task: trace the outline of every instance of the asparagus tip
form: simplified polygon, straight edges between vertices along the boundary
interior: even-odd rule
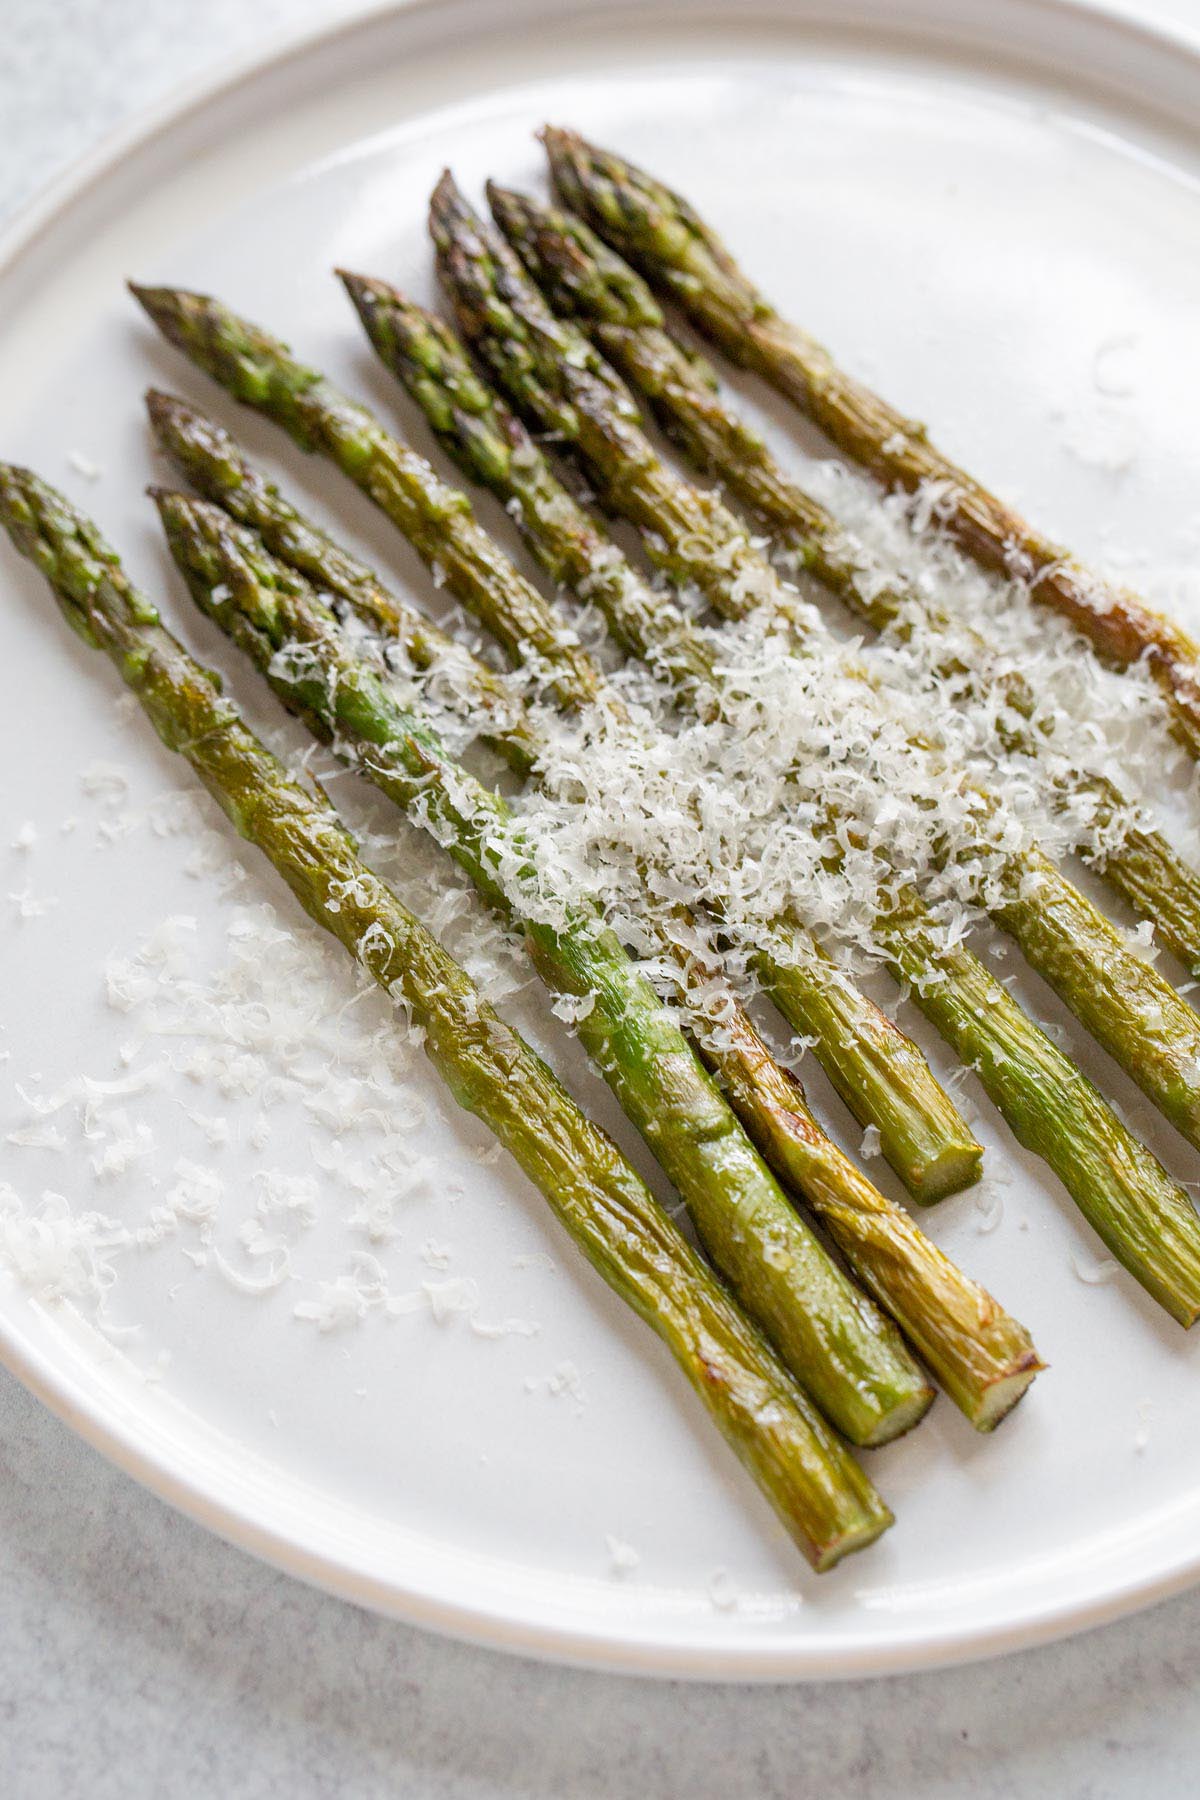
[[[380,279],[356,273],[339,266],[335,268],[334,273],[345,289],[356,309],[365,320],[369,307],[380,300],[392,298],[392,291]]]
[[[0,520],[11,532],[22,520],[28,509],[46,501],[61,501],[62,497],[38,477],[30,467],[16,463],[0,462]]]
[[[173,518],[177,520],[188,497],[176,490],[164,485],[151,483],[146,486],[145,493],[156,509],[165,528]]]
[[[152,321],[168,339],[174,341],[183,316],[192,308],[201,309],[209,304],[208,297],[200,294],[164,286],[146,286],[130,280],[127,285],[129,291]]]
[[[335,271],[347,293],[371,342],[378,348],[391,343],[418,321],[430,328],[436,324],[435,316],[407,299],[399,290],[381,279],[358,274],[340,268]]]
[[[598,162],[602,153],[576,130],[547,123],[537,135],[544,149],[553,174],[564,165],[576,160],[590,162]]]
[[[163,286],[153,286],[136,282],[131,279],[126,284],[128,291],[152,317],[156,316],[156,311],[162,308],[174,294],[174,290]]]
[[[231,522],[222,510],[201,498],[183,490],[159,484],[149,484],[144,492],[154,505],[164,526],[179,525],[184,521],[195,523],[207,522],[211,527],[224,529]]]
[[[433,190],[430,203],[435,207],[447,206],[463,202],[463,196],[455,179],[452,169],[446,166]]]
[[[528,196],[489,179],[486,185],[486,195],[493,217],[506,236],[513,232],[524,234],[530,229],[534,221],[535,204]]]
[[[195,410],[186,401],[164,390],[152,387],[145,391],[144,402],[152,425],[156,428],[184,418],[191,419],[197,417]]]
[[[429,207],[430,231],[440,246],[439,231],[451,236],[457,228],[478,228],[478,218],[458,184],[451,169],[446,167],[432,192]]]

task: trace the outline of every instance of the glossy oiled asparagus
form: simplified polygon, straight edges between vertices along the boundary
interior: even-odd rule
[[[424,1032],[424,1049],[460,1104],[483,1120],[543,1194],[556,1216],[604,1280],[661,1338],[719,1428],[813,1566],[822,1570],[873,1541],[892,1521],[888,1509],[807,1397],[777,1361],[613,1144],[578,1108],[544,1063],[483,999],[466,974],[359,857],[331,807],[294,781],[220,695],[219,685],[162,626],[157,611],[126,579],[114,553],[91,524],[28,472],[0,466],[0,522],[51,583],[67,621],[86,643],[108,654],[167,747],[183,755],[241,834],[264,852],[312,918],[337,938],[371,978],[407,1007]]]
[[[166,289],[134,290],[163,332],[238,398],[275,418],[303,447],[324,450],[378,502],[461,601],[491,629],[514,660],[530,662],[553,677],[553,692],[568,705],[597,698],[603,680],[555,613],[475,522],[466,497],[443,482],[425,461],[387,432],[372,415],[290,356],[281,344],[206,297]],[[956,1109],[937,1083],[921,1053],[798,928],[783,920],[772,944],[768,976],[777,1002],[797,1031],[815,1040],[816,1055],[861,1123],[878,1128],[884,1153],[910,1189],[922,1199],[938,1199],[977,1178],[981,1152]],[[253,507],[253,497],[239,496],[239,504]]]
[[[765,557],[716,494],[694,488],[668,467],[640,427],[636,406],[620,378],[577,325],[552,313],[502,236],[477,218],[447,175],[434,193],[430,215],[441,275],[465,334],[528,418],[576,446],[608,507],[638,525],[658,560],[679,579],[694,582],[726,617],[776,617],[793,631],[797,656],[808,654],[821,636],[813,617],[803,615]],[[1026,958],[1187,1139],[1200,1147],[1200,1020],[1171,985],[1128,947],[1121,935],[1034,846],[1005,855],[999,865],[999,895],[980,893],[994,919],[1017,940]],[[997,802],[976,789],[981,817],[993,817]],[[864,677],[862,723],[869,732],[872,694]]]
[[[242,523],[260,532],[271,551],[353,606],[358,615],[370,619],[376,594],[385,608],[388,633],[402,648],[406,665],[428,678],[430,690],[479,724],[481,734],[519,775],[529,774],[538,752],[522,705],[491,668],[433,622],[422,610],[392,594],[384,594],[376,576],[285,500],[269,480],[246,459],[225,429],[182,399],[152,388],[146,395],[147,410],[158,445],[202,494],[221,505]]]
[[[935,946],[916,905],[907,916],[889,921],[894,968],[913,982],[913,998],[966,1064],[971,1063],[1019,1141],[1043,1156],[1120,1261],[1186,1326],[1195,1318],[1200,1291],[1188,1266],[1200,1239],[1188,1197],[1122,1124],[1096,1090],[1021,1010],[1002,985],[965,949],[950,954]],[[577,546],[588,545],[595,526],[559,484],[533,440],[514,436],[519,428],[489,388],[474,375],[459,342],[427,314],[395,295],[385,304],[382,284],[374,283],[368,318],[378,348],[424,407],[442,441],[465,468],[509,503],[538,552],[569,579]],[[1160,1216],[1166,1228],[1165,1258],[1152,1251]],[[519,444],[520,455],[501,455],[504,442]]]
[[[1135,596],[1092,573],[930,444],[924,425],[902,415],[839,367],[825,348],[785,319],[743,273],[723,243],[679,195],[621,158],[593,147],[575,133],[548,127],[544,138],[556,185],[565,201],[683,308],[689,318],[736,362],[755,371],[795,403],[842,449],[887,484],[912,491],[929,481],[940,485],[939,515],[963,547],[984,566],[1022,577],[1035,601],[1062,614],[1088,636],[1100,655],[1119,667],[1146,659],[1169,697],[1178,734],[1194,756],[1200,756],[1200,647],[1174,622],[1153,611]]]
[[[562,486],[520,422],[475,375],[457,340],[431,315],[406,303],[385,284],[346,273],[342,277],[381,356],[409,386],[447,447],[469,474],[488,485],[510,506],[544,567],[602,609],[616,638],[669,682],[680,699],[704,713],[715,703],[720,683],[708,643],[675,608],[654,593],[595,522]],[[816,1054],[841,1096],[860,1120],[878,1129],[882,1152],[915,1197],[928,1204],[972,1180],[978,1167],[978,1146],[927,1080],[927,1067],[907,1039],[790,921],[780,919],[753,958],[757,976],[794,1029],[815,1041]]]
[[[698,1031],[696,1041],[745,1127],[784,1184],[803,1196],[825,1225],[857,1278],[892,1315],[938,1381],[979,1430],[992,1429],[1023,1393],[1040,1365],[1026,1330],[928,1240],[908,1215],[879,1192],[822,1132],[796,1079],[775,1062],[744,1010],[727,994],[719,1033]],[[150,412],[160,444],[210,499],[231,501],[244,519],[251,513],[264,544],[309,577],[321,592],[348,605],[362,622],[382,633],[384,656],[392,642],[406,643],[416,610],[387,592],[376,576],[297,512],[244,458],[228,434],[180,403],[152,394]],[[536,726],[513,707],[521,770],[537,741]],[[682,971],[685,989],[696,977],[707,990],[708,974],[689,957]],[[465,650],[460,692],[469,692],[472,657]]]
[[[590,658],[532,585],[524,580],[475,519],[467,496],[441,480],[429,463],[381,426],[371,413],[314,370],[296,361],[282,344],[202,294],[131,284],[131,291],[166,337],[244,403],[274,419],[305,451],[322,453],[339,466],[398,527],[454,597],[479,617],[514,661],[541,658],[552,672],[554,692],[567,706],[593,700],[599,678]]]
[[[577,1000],[577,1033],[604,1078],[684,1199],[702,1241],[739,1300],[831,1421],[856,1443],[882,1442],[917,1422],[933,1395],[893,1327],[853,1286],[792,1208],[684,1038],[674,1014],[663,1005],[584,894],[548,901],[522,831],[502,799],[450,759],[415,704],[405,704],[366,654],[340,634],[334,614],[307,580],[268,553],[254,535],[207,502],[169,493],[156,496],[168,541],[195,598],[259,667],[280,697],[442,845],[496,912],[518,924],[535,967],[553,991]]]
[[[887,927],[895,969],[912,981],[914,999],[966,1064],[972,1064],[1018,1140],[1045,1159],[1116,1256],[1185,1326],[1195,1319],[1199,1294],[1193,1262],[1200,1240],[1195,1214],[1185,1193],[1119,1120],[1101,1096],[978,961],[963,949],[949,954],[935,945],[916,904],[905,918],[892,918]],[[460,344],[437,322],[381,284],[372,282],[366,317],[377,347],[424,407],[440,438],[460,463],[508,503],[544,560],[569,578],[579,546],[589,545],[595,526],[557,482],[533,440],[516,436],[518,428],[502,404],[473,373]],[[503,455],[503,444],[516,445],[520,454]]]
[[[788,475],[763,438],[724,399],[710,367],[670,336],[663,313],[646,282],[575,214],[488,184],[495,219],[556,312],[578,318],[626,380],[650,403],[660,424],[704,474],[717,477],[803,566],[874,630],[953,639],[939,673],[971,676],[988,665],[985,638],[909,588],[862,577],[871,559],[835,517]],[[1104,777],[1077,771],[1061,777],[1062,790],[1083,801],[1102,828],[1121,815],[1119,840],[1097,860],[1099,872],[1109,887],[1155,925],[1161,939],[1192,973],[1200,973],[1200,876],[1178,855],[1163,835],[1138,819],[1116,787]],[[999,676],[1005,706],[995,719],[1004,748],[1037,756],[1036,697],[1019,670]]]

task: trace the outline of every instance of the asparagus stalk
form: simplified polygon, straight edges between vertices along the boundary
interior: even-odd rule
[[[713,706],[719,681],[709,643],[673,606],[663,603],[560,482],[518,419],[479,381],[459,343],[434,316],[410,305],[385,284],[343,272],[342,277],[377,349],[419,400],[446,447],[467,471],[515,509],[516,520],[549,573],[601,607],[616,639],[645,660],[670,683],[681,700],[704,714]],[[927,1077],[927,1066],[904,1034],[833,967],[826,955],[789,920],[780,919],[752,960],[761,983],[794,1029],[816,1041],[816,1055],[842,1098],[864,1125],[876,1125],[883,1154],[916,1198],[928,1204],[975,1179],[979,1152],[970,1134]]]
[[[432,197],[432,226],[441,275],[465,333],[519,408],[577,448],[609,507],[640,527],[655,554],[678,578],[695,581],[725,617],[744,617],[756,610],[777,617],[792,629],[797,656],[812,648],[819,629],[804,618],[766,560],[716,495],[693,488],[668,467],[639,426],[634,402],[619,377],[575,324],[553,315],[502,236],[477,218],[446,175]],[[1200,1019],[1166,980],[1133,952],[1111,924],[1034,845],[1003,858],[999,900],[986,896],[989,912],[1086,1027],[1190,1142],[1200,1147]],[[980,791],[978,798],[989,811],[998,803]]]
[[[322,448],[364,487],[434,568],[444,573],[456,596],[490,627],[515,661],[528,657],[555,677],[557,697],[570,704],[596,699],[603,679],[586,659],[586,679],[578,679],[582,654],[553,612],[474,522],[465,496],[446,486],[420,457],[389,435],[372,416],[289,356],[282,346],[206,297],[166,290],[134,290],[166,335],[239,398],[274,418],[304,446]],[[838,970],[806,934],[782,921],[763,967],[774,998],[795,1029],[815,1040],[820,1062],[861,1124],[878,1128],[884,1154],[917,1198],[933,1201],[977,1179],[981,1151],[915,1045]],[[225,502],[253,522],[263,503],[204,447],[201,432],[180,432],[179,455],[207,467]],[[667,666],[678,667],[679,631],[668,626]],[[388,475],[393,469],[404,472],[404,484]]]
[[[481,996],[466,973],[356,854],[352,841],[326,801],[295,782],[222,697],[215,676],[194,662],[161,623],[156,608],[132,586],[97,529],[30,473],[3,465],[0,469],[0,516],[18,549],[36,563],[54,591],[67,621],[84,641],[108,655],[167,747],[183,755],[238,830],[270,860],[312,918],[339,940],[368,976],[407,1007],[424,1032],[425,1051],[461,1106],[481,1118],[542,1193],[557,1218],[606,1283],[662,1340],[712,1418],[814,1568],[822,1570],[873,1541],[893,1521],[864,1474],[606,1135],[582,1113],[545,1064]]]
[[[577,1031],[589,1054],[685,1201],[701,1240],[742,1304],[830,1420],[856,1443],[884,1442],[918,1421],[933,1395],[894,1328],[846,1278],[786,1199],[666,1009],[585,895],[546,900],[524,834],[503,801],[449,757],[416,706],[403,703],[370,660],[339,634],[336,618],[307,580],[266,552],[255,537],[208,503],[165,492],[156,498],[172,552],[197,602],[262,671],[280,698],[445,848],[491,907],[520,926],[534,966],[552,991],[578,1000]]]
[[[988,654],[983,638],[907,587],[861,580],[870,558],[836,518],[789,476],[763,439],[722,397],[710,367],[669,335],[661,308],[644,280],[576,216],[489,183],[488,191],[496,221],[555,311],[577,319],[633,389],[648,401],[663,428],[705,474],[717,477],[810,573],[876,631],[923,632],[935,641],[952,633],[978,651],[977,670]],[[1177,854],[1163,835],[1141,820],[1115,785],[1103,777],[1080,770],[1067,778],[1066,789],[1087,801],[1102,826],[1123,815],[1122,839],[1097,861],[1100,874],[1113,891],[1155,925],[1161,938],[1193,974],[1200,973],[1200,876]],[[997,716],[1004,748],[1037,758],[1036,698],[1022,675],[1014,670],[1001,678],[1007,714]],[[952,644],[939,673],[971,676],[972,667]]]
[[[913,1220],[878,1191],[822,1132],[795,1077],[775,1062],[744,1010],[728,995],[719,1033],[697,1030],[693,1037],[743,1124],[783,1184],[803,1196],[830,1233],[855,1276],[897,1322],[928,1368],[978,1430],[991,1430],[1020,1397],[1041,1366],[1027,1332],[923,1235]],[[346,600],[359,618],[396,641],[410,628],[413,609],[387,593],[375,576],[295,511],[246,460],[225,432],[160,394],[150,396],[151,415],[161,444],[212,498],[254,496],[259,537],[284,561],[308,576],[320,592]],[[708,973],[689,956],[680,971],[683,989],[707,984]],[[528,718],[516,719],[522,753],[536,738],[536,728]]]
[[[745,1014],[738,1008],[723,1023],[721,1048],[701,1052],[717,1071],[731,1104],[783,1183],[806,1199],[860,1283],[897,1322],[926,1367],[977,1430],[990,1431],[1013,1409],[1043,1365],[1027,1330],[928,1239],[911,1216],[888,1199],[834,1146],[810,1111],[799,1081],[773,1059]]]
[[[1186,1326],[1195,1315],[1196,1292],[1190,1275],[1179,1280],[1198,1230],[1187,1196],[1118,1120],[1096,1090],[1020,1009],[1004,987],[966,950],[948,953],[934,945],[914,897],[909,913],[889,925],[894,970],[912,982],[914,999],[962,1060],[976,1068],[987,1091],[1020,1142],[1044,1158],[1117,1258]],[[422,403],[442,440],[464,467],[509,502],[547,564],[560,556],[567,571],[570,545],[585,538],[572,527],[574,502],[566,490],[546,485],[555,479],[530,439],[507,461],[498,451],[511,438],[502,403],[474,376],[458,341],[426,313],[397,297],[390,306],[376,282],[370,329],[386,360]],[[1172,1246],[1165,1264],[1144,1261],[1146,1249],[1157,1240],[1160,1217]],[[490,451],[481,449],[489,422],[493,422]],[[461,409],[456,402],[466,393],[472,400]]]
[[[430,464],[382,427],[372,414],[316,371],[292,359],[285,346],[202,295],[130,284],[131,291],[166,337],[242,401],[279,422],[304,451],[326,454],[377,504],[436,571],[450,593],[483,621],[513,661],[541,662],[550,670],[553,693],[566,706],[593,702],[600,678],[590,658],[533,586],[524,580],[476,520],[465,494],[441,480]]]
[[[600,610],[612,636],[626,653],[646,661],[684,704],[705,716],[715,710],[721,681],[714,645],[660,592],[655,590],[622,554],[600,524],[567,491],[521,421],[476,372],[457,337],[434,314],[411,303],[385,282],[344,270],[337,271],[377,354],[417,401],[442,445],[471,478],[492,490],[511,511],[553,582],[573,589]]]
[[[925,426],[904,416],[839,367],[824,347],[784,319],[743,273],[723,243],[680,196],[642,171],[565,130],[548,127],[543,136],[556,186],[566,202],[678,303],[695,325],[739,364],[754,371],[798,406],[836,445],[890,487],[912,491],[933,480],[946,498],[940,513],[953,537],[982,565],[1026,580],[1032,600],[1063,615],[1088,637],[1102,659],[1123,668],[1145,659],[1168,696],[1177,733],[1194,757],[1200,754],[1200,647],[1178,625],[1086,568],[929,443]]]
[[[384,590],[377,576],[288,503],[221,426],[183,400],[153,388],[146,395],[147,410],[158,445],[202,494],[221,505],[243,524],[259,532],[275,554],[318,581],[368,623],[383,627],[402,650],[404,668],[425,676],[431,692],[480,724],[482,736],[521,777],[530,774],[539,750],[522,702],[507,689],[504,679],[415,606]]]

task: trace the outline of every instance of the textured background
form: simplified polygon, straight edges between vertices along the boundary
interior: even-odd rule
[[[408,1796],[423,1800],[707,1800],[818,1794],[837,1800],[1025,1799],[1096,1800],[1194,1795],[1200,1726],[1200,1592],[1070,1643],[947,1674],[821,1688],[755,1689],[655,1684],[554,1669],[442,1641],[324,1598],[211,1538],[114,1471],[0,1372],[0,1794],[7,1800],[172,1800]],[[1,222],[66,162],[176,83],[277,27],[355,9],[343,0],[0,0]],[[1172,0],[1155,11],[1200,29],[1200,0]]]

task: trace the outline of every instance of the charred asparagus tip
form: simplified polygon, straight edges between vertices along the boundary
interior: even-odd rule
[[[517,190],[509,188],[489,178],[484,189],[490,204],[503,207],[524,208],[526,198]]]
[[[463,198],[451,168],[447,166],[443,170],[433,190],[431,198],[436,203],[447,203],[460,200]]]
[[[145,286],[129,280],[127,287],[149,318],[169,341],[183,348],[182,335],[188,314],[201,313],[210,305],[209,297],[192,291],[161,286]]]
[[[156,427],[187,421],[196,421],[201,417],[196,409],[183,399],[166,391],[151,387],[145,391],[144,402],[152,425]]]
[[[449,222],[469,223],[474,221],[474,214],[464,194],[458,185],[451,169],[446,167],[437,183],[430,198],[430,218],[435,221],[440,219]]]
[[[356,308],[360,313],[383,300],[392,298],[392,294],[387,285],[376,278],[350,271],[341,267],[336,267],[334,273],[345,289]]]
[[[163,286],[151,286],[128,280],[126,284],[129,292],[152,317],[156,317],[159,311],[165,309],[176,296],[176,290]]]

